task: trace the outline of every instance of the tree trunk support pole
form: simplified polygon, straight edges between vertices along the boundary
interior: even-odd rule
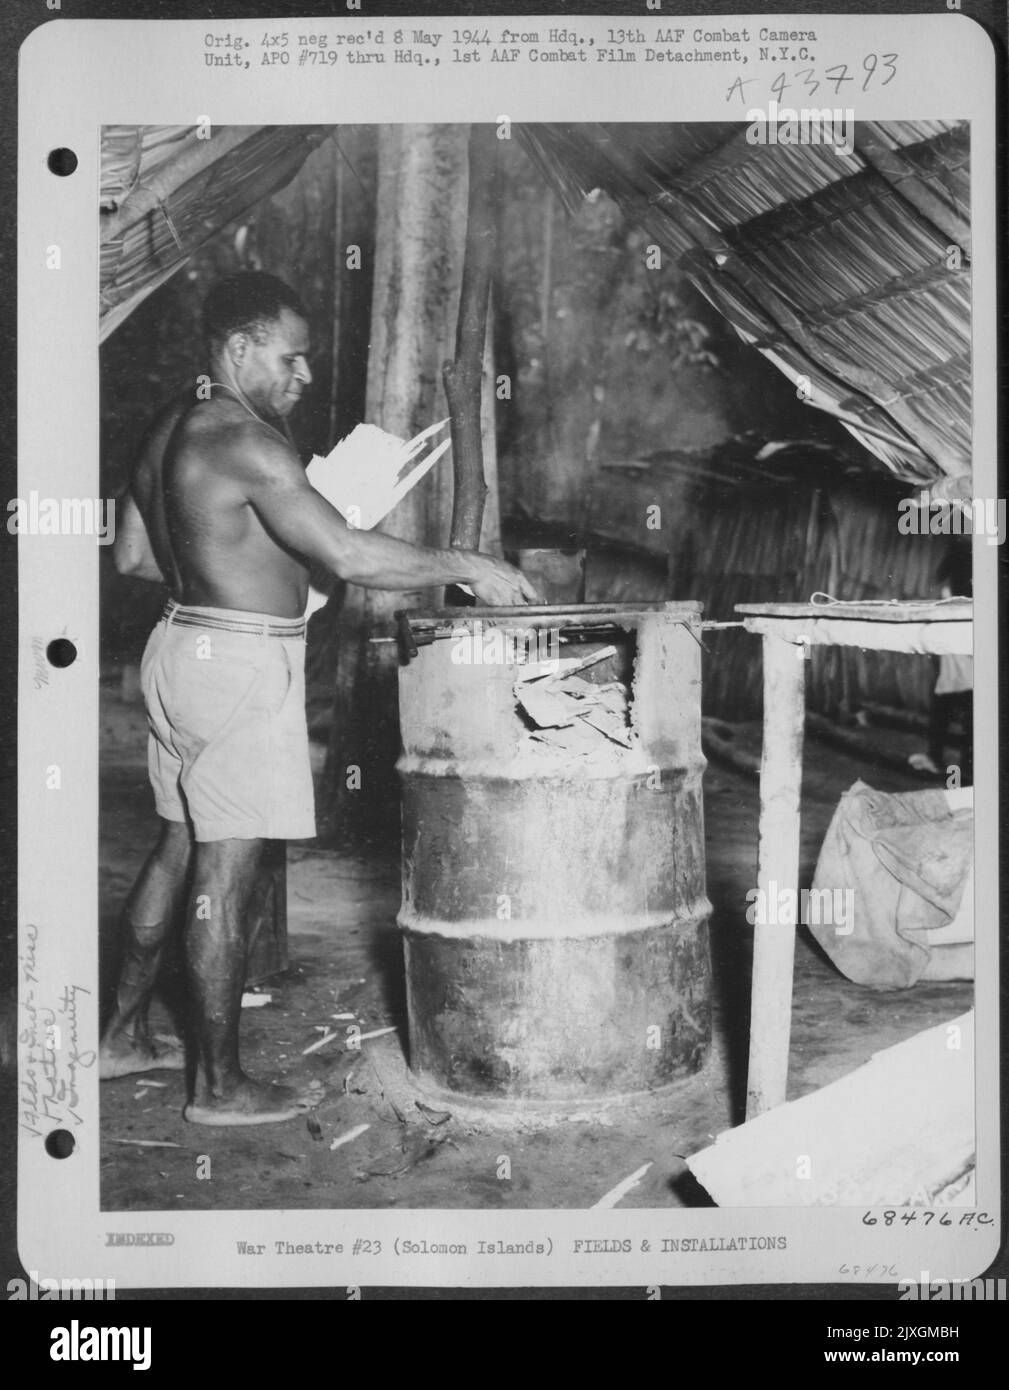
[[[454,495],[450,542],[453,548],[477,549],[479,545],[487,490],[484,473],[481,428],[481,391],[489,296],[496,246],[496,221],[493,199],[498,157],[496,129],[491,125],[475,125],[470,129],[468,221],[454,360],[444,363],[443,378],[451,419]]]

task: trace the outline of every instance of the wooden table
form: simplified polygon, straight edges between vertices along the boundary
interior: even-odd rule
[[[932,602],[736,604],[746,629],[763,638],[763,743],[760,779],[758,884],[766,903],[772,881],[779,890],[798,887],[801,772],[805,713],[805,660],[812,645],[835,645],[935,655],[971,655],[973,648],[971,601],[958,599]],[[784,1102],[786,1098],[796,931],[775,923],[756,924],[754,938],[747,1104],[747,1119]]]

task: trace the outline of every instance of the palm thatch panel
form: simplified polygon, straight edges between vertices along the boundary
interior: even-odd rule
[[[150,178],[160,165],[177,154],[181,146],[195,135],[193,126],[155,126],[141,127],[117,125],[104,127],[102,134],[100,184],[100,205],[103,213],[115,213],[139,184],[142,170],[145,178]]]
[[[296,174],[311,151],[332,133],[333,126],[217,127],[205,140],[194,127],[108,127],[102,131],[100,304],[101,316],[100,340],[104,340],[142,300],[174,274],[201,245],[259,201],[285,185]]]
[[[706,620],[733,621],[739,602],[805,601],[817,590],[845,600],[920,599],[936,594],[936,566],[942,550],[929,535],[901,535],[895,522],[903,490],[896,481],[869,475],[862,455],[809,441],[764,442],[745,435],[703,450],[668,450],[640,459],[603,464],[590,491],[587,530],[591,572],[600,543],[610,542],[634,557],[646,551],[653,563],[666,558],[669,576],[661,595],[701,600]],[[807,684],[808,708],[832,716],[853,712],[867,701],[927,712],[936,676],[931,658],[823,646],[812,651]],[[734,631],[705,633],[702,678],[704,712],[728,719],[755,719],[761,712],[761,643]],[[661,506],[663,530],[642,534],[641,519],[648,504]]]
[[[951,243],[960,246],[969,256],[971,247],[969,167],[966,129],[961,125],[937,122],[866,123],[857,126],[859,154],[889,182],[903,198],[944,233]]]
[[[835,415],[899,480],[924,484],[970,474],[970,418],[969,131],[965,122],[914,121],[856,124],[851,154],[827,144],[753,145],[742,125],[642,126],[523,126],[520,137],[569,206],[599,187],[675,255],[691,280],[742,336],[797,382],[805,399]]]

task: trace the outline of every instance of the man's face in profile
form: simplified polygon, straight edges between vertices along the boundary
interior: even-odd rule
[[[248,337],[246,353],[236,376],[238,384],[249,400],[258,411],[282,418],[289,416],[313,378],[306,359],[310,346],[308,325],[305,320],[285,307],[277,319],[264,325],[258,335]]]

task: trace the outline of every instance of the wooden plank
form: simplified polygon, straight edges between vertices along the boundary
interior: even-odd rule
[[[763,746],[761,763],[758,868],[758,887],[768,902],[772,880],[779,888],[798,887],[799,853],[799,813],[805,704],[805,661],[799,648],[773,634],[763,639]],[[753,961],[747,1105],[748,1119],[785,1101],[792,1003],[795,927],[756,922]]]
[[[809,645],[843,646],[931,655],[973,655],[973,624],[969,621],[870,621],[838,617],[794,618],[753,616],[744,618],[744,628],[761,636],[772,634],[788,642]]]
[[[972,615],[972,601],[964,597],[944,600],[924,601],[837,601],[818,603],[744,603],[735,605],[736,611],[743,614],[788,618],[862,619],[866,621],[893,623],[908,622],[912,623],[942,621],[970,622]]]
[[[867,1063],[834,1083],[719,1135],[714,1144],[687,1158],[692,1173],[720,1206],[841,1205],[871,1206],[926,1205],[973,1168],[975,1144],[973,1053],[973,1015],[972,1011],[874,1055]],[[970,1203],[970,1191],[966,1186],[958,1201]]]

